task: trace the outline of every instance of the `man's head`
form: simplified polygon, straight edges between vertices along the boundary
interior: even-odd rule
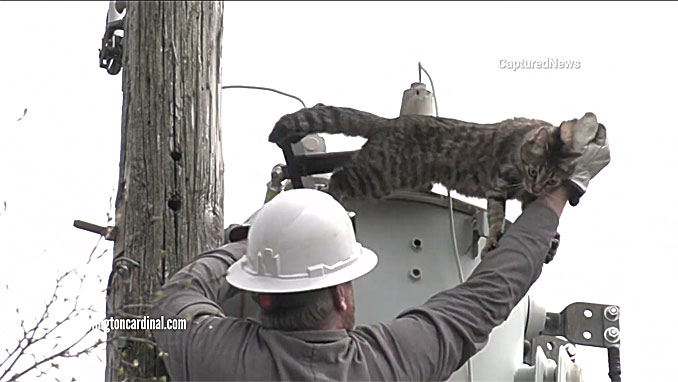
[[[256,293],[257,302],[262,306],[262,323],[268,327],[285,330],[352,329],[355,309],[351,281],[367,273],[377,265],[376,254],[356,241],[352,223],[345,209],[329,195],[315,190],[299,189],[284,192],[268,203],[258,212],[249,230],[247,255],[230,267],[226,280],[236,287]]]
[[[290,293],[274,294],[261,293],[254,295],[261,308],[261,321],[263,326],[267,328],[290,331],[344,329],[349,330],[353,329],[355,322],[355,310],[352,283],[348,282],[339,285],[311,291]]]

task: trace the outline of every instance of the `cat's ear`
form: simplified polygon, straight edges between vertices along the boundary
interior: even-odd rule
[[[546,149],[548,148],[549,134],[548,128],[545,126],[541,127],[534,132],[528,140],[528,142],[537,146],[542,147]]]
[[[560,148],[559,157],[564,160],[568,161],[581,155],[581,153],[576,151],[573,149],[574,131],[574,126],[576,125],[577,119],[566,121],[562,122],[558,129],[560,139],[562,143]]]
[[[575,118],[574,120],[566,121],[562,122],[558,129],[560,138],[564,146],[568,147],[572,147],[573,142],[574,138],[574,127],[577,121]]]

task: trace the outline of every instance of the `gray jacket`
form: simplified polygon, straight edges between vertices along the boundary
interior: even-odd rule
[[[231,244],[203,255],[173,276],[166,284],[154,304],[153,317],[185,317],[190,320],[186,331],[155,331],[154,336],[161,350],[167,353],[165,361],[173,381],[194,380],[254,380],[259,381],[282,380],[445,380],[469,358],[484,346],[492,329],[502,323],[538,277],[558,224],[557,214],[543,204],[536,202],[531,204],[506,232],[495,249],[479,264],[465,283],[436,294],[422,305],[404,311],[392,321],[358,326],[353,330],[339,330],[287,332],[263,328],[257,322],[226,315],[222,308],[242,294],[226,282],[224,276],[228,268],[245,250],[244,243]]]

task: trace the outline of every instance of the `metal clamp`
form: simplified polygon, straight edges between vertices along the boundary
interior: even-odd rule
[[[556,336],[563,336],[573,343],[589,346],[602,347],[606,348],[613,346],[619,342],[619,308],[613,305],[609,305],[578,302],[569,305],[560,313],[547,313],[545,327],[542,334]]]
[[[102,47],[99,52],[99,64],[101,68],[105,68],[109,74],[114,75],[118,74],[122,67],[123,45],[122,43],[123,37],[115,33],[119,30],[123,30],[123,24],[124,16],[122,13],[126,7],[126,2],[122,1],[110,1],[106,22],[106,28],[102,42]]]
[[[310,175],[329,173],[334,171],[334,170],[350,160],[360,150],[352,151],[325,153],[313,153],[309,154],[295,155],[290,144],[285,144],[282,149],[287,165],[282,166],[283,174],[283,179],[290,179],[294,188],[303,188],[302,177]]]
[[[563,340],[555,336],[562,336],[574,344],[606,348],[608,352],[608,363],[609,371],[608,375],[611,381],[616,382],[621,381],[620,351],[619,306],[578,302],[569,305],[561,313],[546,313],[546,319],[544,329],[541,336],[534,339],[530,342],[526,341],[524,362],[529,364],[535,362],[535,350],[545,341],[550,341],[554,344]],[[548,342],[545,342],[544,352],[548,353]],[[547,354],[548,359],[554,354]]]

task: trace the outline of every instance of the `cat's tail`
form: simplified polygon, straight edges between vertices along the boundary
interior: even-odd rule
[[[312,108],[306,108],[284,116],[277,122],[269,136],[268,140],[281,146],[286,143],[295,143],[305,136],[314,133],[325,133],[334,134],[341,133],[348,136],[359,136],[368,138],[376,132],[385,120],[384,118],[365,112],[349,108],[326,106],[322,104],[318,104]]]

